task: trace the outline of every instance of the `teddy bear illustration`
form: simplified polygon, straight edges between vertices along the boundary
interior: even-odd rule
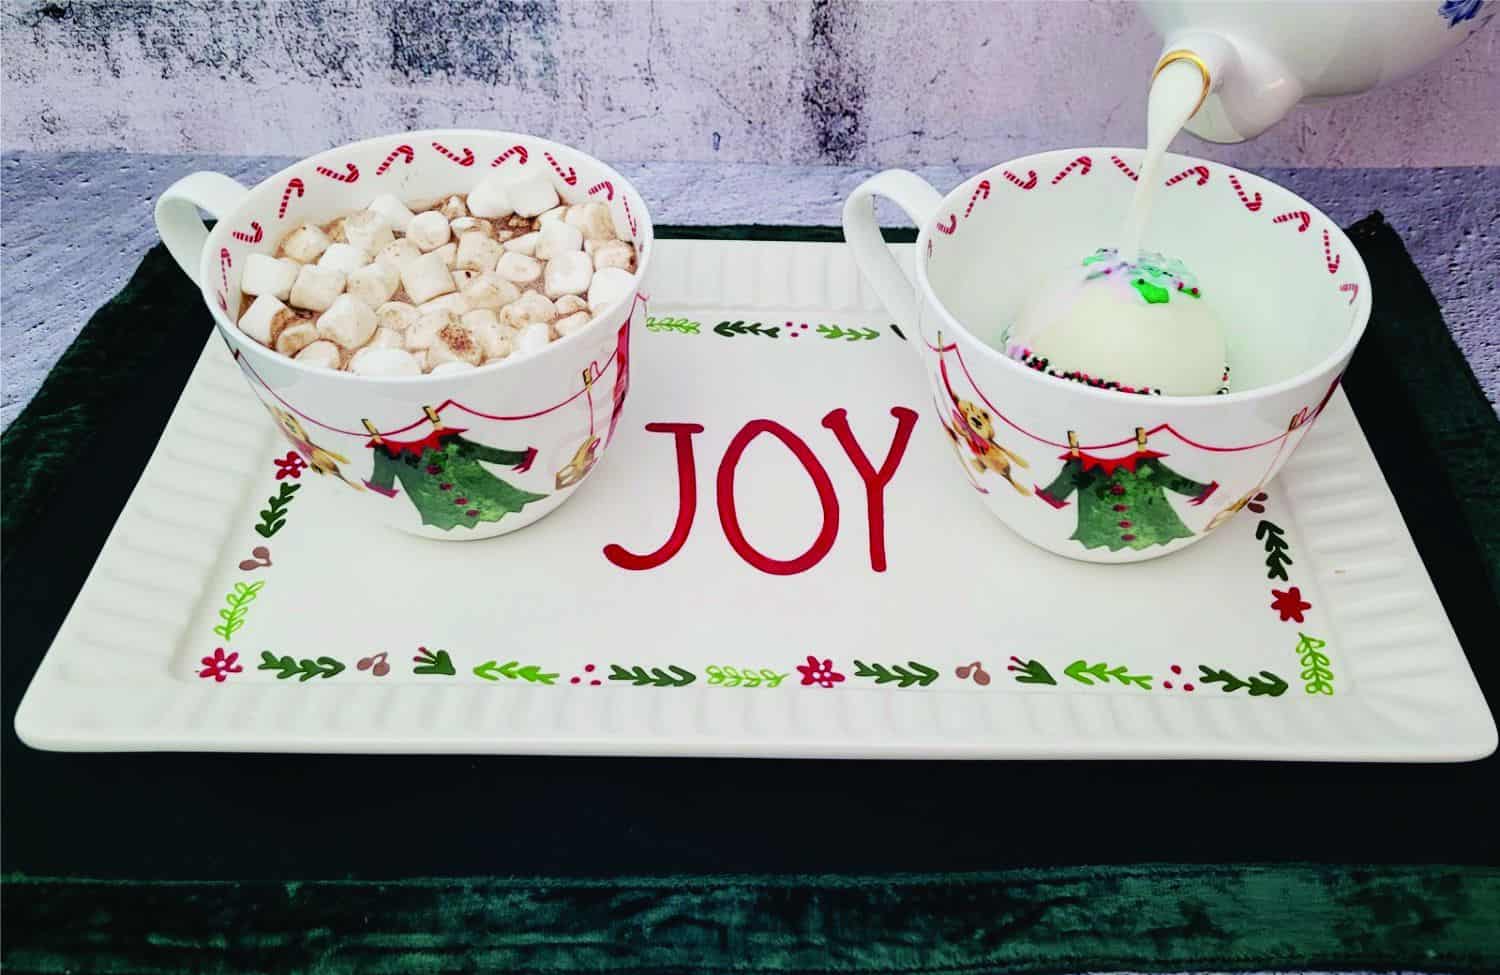
[[[1025,459],[996,442],[993,421],[988,411],[969,401],[950,394],[953,402],[951,414],[952,424],[943,424],[953,442],[961,460],[967,462],[978,474],[988,470],[998,474],[1021,495],[1030,496],[1030,490],[1014,480],[1011,474],[1012,461],[1024,469],[1030,466]],[[972,457],[965,458],[962,448],[966,446]]]
[[[345,477],[339,467],[339,463],[349,463],[347,458],[312,443],[298,419],[290,413],[276,407],[270,407],[272,412],[280,428],[294,446],[307,460],[310,467],[320,475],[332,475],[356,490],[364,490],[361,485],[351,482]]]

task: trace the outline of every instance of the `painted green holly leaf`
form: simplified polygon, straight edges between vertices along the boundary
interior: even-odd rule
[[[940,674],[937,670],[915,661],[908,661],[906,665],[885,665],[880,663],[868,664],[859,660],[855,660],[854,676],[872,679],[878,685],[896,683],[899,688],[908,688],[914,686],[926,687],[934,683]]]

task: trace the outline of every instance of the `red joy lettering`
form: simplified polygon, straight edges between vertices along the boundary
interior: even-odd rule
[[[891,415],[897,419],[897,428],[890,447],[879,469],[874,468],[853,434],[847,419],[847,411],[842,408],[834,409],[823,418],[822,424],[833,432],[864,483],[866,492],[871,568],[877,572],[883,572],[887,567],[884,532],[884,489],[893,477],[901,461],[918,417],[916,411],[900,406],[891,408]]]
[[[687,539],[695,517],[697,494],[695,463],[691,436],[704,431],[703,425],[695,423],[649,423],[644,427],[648,432],[669,433],[674,435],[679,487],[679,510],[671,534],[660,548],[646,555],[635,555],[617,544],[607,544],[602,553],[613,564],[623,569],[634,571],[646,570],[660,566],[676,555]]]
[[[731,546],[747,563],[764,572],[775,575],[793,575],[807,570],[818,564],[830,551],[838,532],[839,520],[838,500],[827,472],[803,440],[784,426],[769,419],[756,419],[747,424],[731,441],[720,464],[717,480],[717,498],[722,529]],[[792,452],[814,483],[823,512],[823,525],[817,537],[803,554],[791,560],[777,560],[766,556],[749,544],[739,523],[734,494],[734,479],[737,466],[746,447],[761,433],[769,433],[777,438]]]

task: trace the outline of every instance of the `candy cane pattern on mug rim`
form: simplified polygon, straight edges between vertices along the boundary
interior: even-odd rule
[[[1117,155],[1111,155],[1110,159],[1117,169],[1133,181],[1138,181],[1138,174],[1122,159]]]
[[[1281,214],[1273,218],[1273,224],[1279,224],[1289,222],[1295,220],[1300,220],[1300,226],[1297,228],[1299,233],[1306,232],[1310,225],[1311,217],[1307,211],[1298,210]]]
[[[263,234],[263,229],[260,223],[256,221],[251,221],[250,225],[253,230],[253,234],[242,231],[233,231],[231,235],[237,240],[247,243],[253,244],[261,242]]]
[[[638,225],[631,211],[628,196],[622,196],[622,202],[627,222],[631,232],[633,243],[638,235]]]
[[[1089,156],[1084,155],[1076,158],[1051,179],[1050,185],[1056,185],[1069,175],[1076,167],[1080,176],[1088,175],[1092,167],[1092,161]]]
[[[595,184],[589,188],[588,193],[591,196],[596,194],[602,190],[606,193],[608,200],[612,202],[614,197],[614,187],[610,181],[605,180]]]
[[[956,231],[958,215],[950,213],[947,226],[941,223],[936,224],[937,229],[942,233],[946,235],[951,235]]]
[[[1037,173],[1033,170],[1029,170],[1027,180],[1023,180],[1008,170],[1003,171],[1004,177],[1010,182],[1023,190],[1032,190],[1037,184]]]
[[[403,157],[406,164],[412,164],[414,157],[414,149],[409,145],[404,144],[398,146],[390,152],[376,170],[376,176],[383,175],[391,166],[398,156]]]
[[[1208,182],[1210,173],[1207,167],[1202,165],[1198,165],[1189,168],[1169,178],[1164,182],[1165,186],[1170,187],[1192,176],[1197,175],[1196,185],[1201,187]]]
[[[227,248],[221,247],[219,254],[219,260],[221,275],[221,280],[226,293],[229,289],[227,273],[233,262],[230,252]]]
[[[1340,285],[1339,290],[1342,293],[1349,293],[1350,295],[1348,303],[1352,305],[1357,298],[1360,290],[1358,283],[1348,282]]]
[[[990,194],[991,185],[988,180],[981,180],[977,186],[968,203],[964,216],[966,220],[971,214],[978,199],[982,197],[987,200]]]
[[[359,171],[355,163],[346,163],[346,172],[341,173],[326,166],[317,166],[316,171],[320,174],[331,179],[344,183],[355,183],[359,177]]]
[[[1331,245],[1331,238],[1328,230],[1324,229],[1322,233],[1323,246],[1325,258],[1325,265],[1330,276],[1336,273],[1341,263],[1341,256],[1333,253]]]
[[[513,156],[517,157],[521,165],[526,165],[529,158],[527,150],[522,145],[514,145],[497,156],[491,163],[492,168],[500,166],[506,161]]]
[[[472,167],[476,160],[470,147],[463,147],[463,155],[461,156],[435,141],[430,144],[438,152],[445,157],[463,167]]]
[[[1260,210],[1263,204],[1262,196],[1258,191],[1253,193],[1253,198],[1246,194],[1236,174],[1230,173],[1228,179],[1239,198],[1249,212],[1256,212]]]
[[[299,178],[292,178],[288,183],[286,188],[283,194],[278,212],[278,219],[283,219],[287,210],[290,198],[294,190],[297,197],[300,198],[304,195],[304,182]]]
[[[569,167],[565,173],[563,169],[553,155],[549,152],[544,152],[544,156],[567,185],[572,186],[577,184],[577,174],[573,167]]]

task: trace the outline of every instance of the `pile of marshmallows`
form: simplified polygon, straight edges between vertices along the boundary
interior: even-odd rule
[[[367,208],[321,226],[302,224],[282,239],[276,256],[253,254],[245,262],[240,288],[255,300],[239,316],[238,327],[257,342],[309,366],[379,377],[455,372],[534,352],[581,329],[632,290],[636,255],[631,243],[618,239],[608,206],[597,202],[563,206],[551,181],[540,174],[505,183],[493,174],[464,197],[454,195],[415,212],[392,194],[379,197]]]

